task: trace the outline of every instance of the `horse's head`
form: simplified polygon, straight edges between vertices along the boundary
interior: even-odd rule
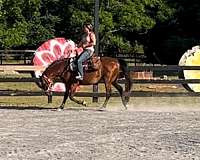
[[[39,79],[38,86],[45,91],[46,94],[49,94],[51,92],[53,84],[53,81],[57,80],[55,79],[57,78],[61,78],[64,74],[65,70],[66,70],[69,63],[69,59],[61,59],[57,60],[52,63],[48,66],[40,77]]]
[[[53,85],[53,81],[48,77],[44,74],[43,73],[41,77],[40,75],[40,85],[39,85],[41,89],[43,89],[47,95],[50,93]]]

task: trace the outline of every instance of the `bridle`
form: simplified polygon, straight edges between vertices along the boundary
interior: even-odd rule
[[[48,87],[47,92],[50,92],[52,90],[53,82],[53,81],[44,74],[43,77],[44,82],[45,82]]]
[[[42,75],[42,77],[41,75],[43,85],[46,85],[47,86],[47,90],[44,92],[51,92],[52,90],[52,89],[54,82],[53,83],[54,77],[53,80],[48,77],[44,71]],[[61,73],[58,77],[62,78],[62,77],[66,70],[67,72],[69,65],[69,60],[67,64],[68,65],[66,65]]]

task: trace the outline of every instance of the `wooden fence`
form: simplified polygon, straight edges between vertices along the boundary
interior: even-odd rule
[[[146,71],[154,72],[159,71],[166,75],[171,72],[173,72],[177,73],[177,77],[181,74],[182,74],[183,70],[200,70],[200,66],[181,66],[183,67],[177,66],[130,66],[129,68],[131,72],[141,72]],[[186,80],[181,78],[176,78],[178,79],[132,79],[132,83],[135,84],[148,84],[146,83],[153,84],[181,84],[196,83],[200,83],[200,79],[190,79]],[[132,90],[130,96],[138,97],[153,96],[200,96],[200,93],[190,92],[181,92],[171,93],[167,92],[159,93],[143,91],[137,91],[137,92]],[[22,73],[28,73],[39,69],[44,71],[44,67],[39,67],[28,65],[0,65],[0,72],[7,71],[12,71]],[[0,96],[43,96],[45,95],[43,91],[38,91],[36,92],[30,91],[16,90],[18,91],[12,90],[14,91],[11,90],[7,91],[0,91]],[[24,77],[20,78],[4,78],[0,77],[0,83],[12,82],[17,83],[21,83],[30,82],[35,83],[39,80],[36,78],[28,78]],[[93,99],[97,99],[98,101],[98,97],[104,97],[106,93],[93,92],[89,93],[83,92],[79,92],[75,94],[75,96],[80,97],[93,97]],[[62,93],[53,92],[51,96],[48,97],[48,103],[52,102],[52,96],[59,96],[64,94]],[[120,95],[117,93],[112,93],[112,96],[117,97]],[[121,80],[120,78],[119,83],[120,83],[122,84],[126,82],[122,79]]]
[[[200,70],[200,66],[175,66],[177,65],[171,66],[159,66],[153,65],[137,66],[139,63],[144,65],[145,58],[142,54],[135,54],[137,53],[129,55],[119,55],[116,57],[125,59],[131,65],[129,68],[130,72],[134,73],[150,72],[154,74],[158,73],[161,75],[173,75],[179,77],[176,79],[160,79],[148,78],[144,79],[138,78],[137,79],[133,78],[132,81],[133,84],[148,84],[146,83],[153,84],[182,84],[184,85],[190,83],[200,83],[200,79],[192,79],[186,80],[180,77],[184,70]],[[36,66],[32,66],[30,63],[33,57],[34,50],[0,50],[0,72],[8,72],[14,73],[12,72],[23,73],[29,73],[38,70],[44,70],[43,67]],[[190,92],[178,93],[179,92],[173,93],[160,93],[136,91],[132,91],[130,95],[131,96],[187,96],[200,96],[199,93]],[[0,96],[40,96],[45,95],[43,91],[39,91],[35,92],[31,91],[16,90],[2,91],[0,89]],[[36,78],[27,78],[22,76],[22,78],[6,78],[0,77],[0,83],[12,82],[15,83],[23,83],[30,82],[35,83],[39,80]],[[98,93],[98,85],[96,85],[91,93],[81,92],[76,93],[76,96],[83,97],[93,97],[93,101],[98,101],[98,97],[104,97],[106,93]],[[18,63],[18,64],[12,62],[11,64],[5,60],[15,60],[24,62],[22,64]],[[53,92],[52,95],[59,95],[57,96],[63,95],[63,93],[59,93]],[[48,96],[48,102],[52,102],[52,96]],[[112,93],[112,96],[119,96],[119,93]],[[123,79],[119,80],[121,84],[125,83]]]
[[[0,64],[16,64],[15,60],[16,61],[20,64],[30,64],[35,52],[35,50],[0,50]],[[126,53],[122,53],[124,54],[119,54],[114,57],[117,58],[121,58],[127,61],[128,63],[136,66],[137,64],[144,63],[146,60],[146,58],[144,54],[140,53],[130,53],[132,54]],[[104,55],[103,53],[99,53],[100,55]]]
[[[20,63],[25,64],[30,64],[34,54],[35,50],[0,50],[0,64],[10,64],[14,63],[11,61],[15,61],[17,60],[18,62],[23,61]]]

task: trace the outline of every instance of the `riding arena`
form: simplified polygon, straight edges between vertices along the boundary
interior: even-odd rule
[[[2,50],[0,70],[1,71],[0,112],[1,121],[0,126],[0,139],[1,143],[0,148],[0,159],[7,159],[11,160],[22,159],[40,160],[53,159],[77,159],[86,160],[90,159],[101,160],[109,160],[113,159],[120,160],[143,159],[147,160],[154,159],[178,159],[182,160],[191,159],[197,160],[200,156],[199,125],[200,123],[199,94],[193,84],[199,85],[200,80],[196,78],[185,79],[183,76],[185,70],[199,70],[199,66],[142,65],[134,65],[140,62],[140,57],[131,62],[125,61],[129,64],[128,70],[130,81],[127,81],[125,70],[116,67],[116,71],[120,70],[112,82],[109,85],[102,80],[96,81],[90,85],[77,84],[72,97],[70,97],[71,89],[69,92],[69,99],[65,99],[65,106],[61,104],[66,93],[61,91],[63,86],[60,79],[56,80],[57,86],[47,94],[44,90],[40,88],[41,82],[40,78],[37,76],[38,72],[45,73],[48,67],[30,64],[31,56],[23,57],[21,52],[31,55],[32,51],[24,51],[12,52],[9,57],[16,56],[21,57],[20,64],[4,64],[4,53]],[[113,66],[121,66],[116,59],[111,58],[104,64],[108,64],[112,61]],[[49,77],[42,82],[47,84]],[[70,64],[68,60],[62,64]],[[112,84],[111,88],[104,88]],[[126,90],[128,92],[122,92],[121,89]],[[76,98],[75,102],[72,101],[75,96]],[[126,97],[128,97],[129,101],[125,101]],[[110,101],[104,101],[107,97]],[[74,79],[70,79],[70,84]],[[62,70],[61,74],[65,74]],[[112,90],[112,92],[105,93]]]

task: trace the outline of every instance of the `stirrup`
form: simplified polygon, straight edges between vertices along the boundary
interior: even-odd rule
[[[75,77],[77,78],[75,79],[79,80],[83,80],[83,77],[80,75],[79,75]]]

